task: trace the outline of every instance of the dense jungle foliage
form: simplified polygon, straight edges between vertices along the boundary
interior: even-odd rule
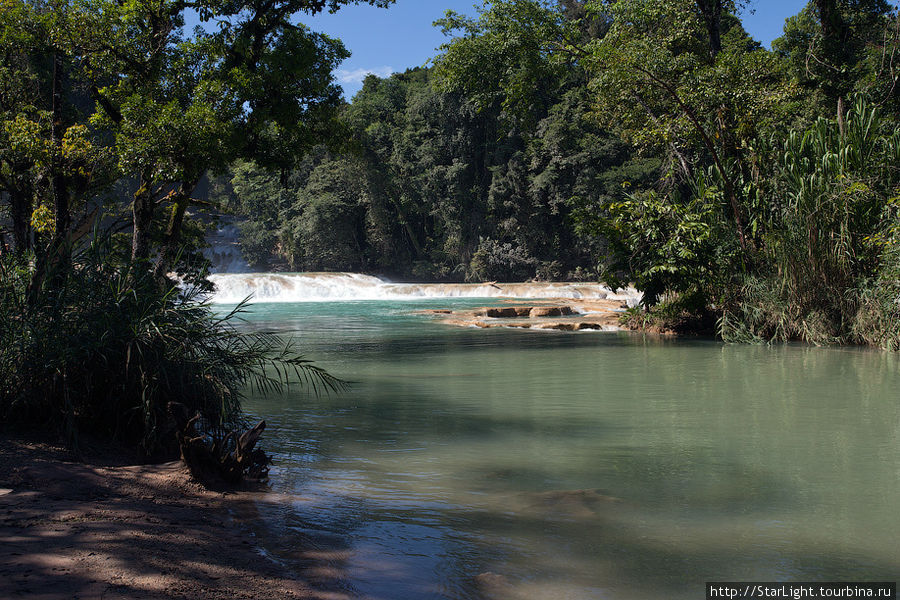
[[[496,0],[485,2],[476,19],[450,13],[436,24],[450,36],[431,66],[384,78],[370,77],[340,115],[351,142],[340,148],[321,146],[306,154],[295,168],[274,174],[254,162],[241,162],[215,184],[220,201],[245,217],[242,242],[246,256],[259,268],[366,271],[419,280],[599,279],[619,284],[634,282],[644,293],[646,310],[630,314],[632,324],[713,331],[730,340],[804,340],[816,343],[863,343],[895,348],[900,344],[897,263],[900,33],[896,9],[882,0],[814,0],[788,22],[770,51],[748,36],[739,19],[747,3],[715,0],[567,0]]]
[[[172,453],[175,428],[166,410],[170,401],[182,403],[190,415],[200,412],[205,433],[227,445],[226,430],[241,424],[240,400],[247,385],[271,392],[298,378],[313,386],[334,386],[336,381],[301,357],[294,345],[269,334],[240,334],[231,323],[241,310],[221,317],[201,297],[206,266],[196,250],[202,241],[203,224],[191,215],[206,203],[195,198],[195,189],[207,173],[223,172],[238,159],[275,169],[294,165],[293,157],[315,147],[335,129],[333,113],[340,105],[340,89],[334,84],[332,70],[348,54],[341,43],[292,22],[296,14],[334,10],[358,0],[279,0],[250,4],[222,1],[140,0],[0,0],[0,424],[23,423],[61,432],[74,447],[81,433],[120,440],[156,457]],[[185,32],[185,15],[192,15],[208,26]],[[370,0],[369,4],[386,6],[393,0]]]

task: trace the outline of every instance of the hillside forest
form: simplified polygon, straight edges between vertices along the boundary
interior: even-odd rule
[[[255,269],[359,271],[418,281],[602,280],[619,286],[633,281],[644,293],[646,309],[630,314],[633,325],[711,332],[729,340],[803,340],[816,343],[856,343],[896,347],[900,328],[897,239],[900,143],[898,88],[898,20],[895,8],[883,1],[815,0],[786,22],[783,34],[767,50],[747,34],[739,20],[748,3],[707,0],[538,1],[496,0],[485,3],[475,19],[450,12],[437,23],[448,39],[430,65],[383,78],[369,76],[351,102],[338,108],[338,138],[298,156],[291,168],[274,171],[250,160],[235,161],[213,184],[215,201],[243,218],[241,247]]]

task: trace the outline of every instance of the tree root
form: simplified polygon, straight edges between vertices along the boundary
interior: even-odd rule
[[[241,433],[229,431],[222,436],[210,433],[201,426],[201,416],[199,412],[190,418],[187,407],[180,403],[170,402],[167,407],[176,425],[176,437],[183,462],[187,465],[191,474],[196,480],[209,487],[217,487],[224,483],[230,486],[236,486],[245,481],[264,481],[268,475],[268,466],[271,461],[264,451],[255,447],[266,426],[265,420],[261,421],[252,428]]]

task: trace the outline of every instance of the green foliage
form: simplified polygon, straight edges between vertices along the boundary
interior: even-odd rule
[[[248,218],[241,242],[255,258],[258,245],[267,242],[269,251],[295,269],[334,269],[363,268],[390,275],[431,280],[565,278],[590,271],[604,243],[597,231],[578,227],[574,213],[612,202],[626,179],[640,185],[654,180],[660,163],[656,158],[634,159],[628,146],[598,126],[591,112],[591,97],[577,84],[553,97],[553,103],[532,126],[505,130],[498,118],[500,107],[478,109],[472,100],[434,85],[432,70],[418,69],[384,79],[369,77],[344,115],[350,131],[355,135],[355,154],[340,157],[321,149],[312,151],[281,181],[257,171],[252,177],[241,164],[235,165],[232,183],[239,211]]]
[[[584,277],[596,271],[610,284],[636,283],[650,311],[631,319],[661,329],[709,328],[718,317],[720,334],[728,338],[894,344],[894,281],[898,147],[896,85],[897,16],[881,0],[815,2],[788,23],[775,51],[768,51],[746,33],[738,17],[746,2],[617,0],[487,0],[472,19],[451,12],[436,23],[452,36],[430,69],[415,69],[383,79],[371,76],[343,114],[342,129],[352,136],[352,156],[315,149],[278,178],[236,166],[232,182],[240,212],[247,217],[243,243],[252,257],[270,255],[294,268],[361,269],[405,277],[474,280]],[[853,90],[865,90],[869,104],[848,95]]]
[[[477,19],[470,19],[452,11],[435,23],[446,35],[459,34],[441,47],[442,54],[434,60],[437,77],[442,90],[461,92],[481,110],[501,106],[504,116],[531,119],[547,108],[566,72],[566,64],[553,55],[573,27],[553,2],[529,0],[495,0],[483,3]]]
[[[892,6],[883,0],[820,0],[808,4],[800,13],[788,19],[785,25],[783,36],[773,42],[773,49],[785,58],[796,81],[809,95],[813,106],[833,113],[838,98],[846,98],[855,90],[865,90],[894,81],[893,73],[882,71],[886,65],[884,59],[897,51],[896,14],[892,15]]]
[[[880,269],[874,278],[860,281],[860,287],[856,292],[858,296],[858,307],[850,328],[850,337],[857,343],[883,348],[894,351],[900,351],[900,275],[900,241],[894,231],[892,242],[886,246],[880,260]]]
[[[235,209],[248,217],[241,225],[241,248],[245,259],[254,267],[267,266],[279,261],[286,262],[290,269],[309,271],[323,270],[356,271],[364,270],[367,261],[366,232],[366,172],[358,162],[350,158],[337,159],[321,147],[318,154],[310,154],[295,172],[283,182],[276,176],[249,162],[236,163],[230,181]]]
[[[482,238],[472,258],[469,270],[469,280],[474,281],[521,281],[529,277],[535,270],[535,261],[522,247],[515,247],[509,243],[500,243],[494,240]]]
[[[710,336],[714,334],[716,322],[713,313],[704,307],[699,307],[688,298],[683,296],[679,296],[647,308],[638,306],[627,309],[620,319],[621,324],[628,329],[666,334],[695,335]]]
[[[239,161],[232,166],[230,176],[231,197],[224,202],[231,204],[232,210],[250,217],[240,224],[241,235],[240,240],[242,254],[252,268],[267,267],[276,253],[283,252],[284,244],[280,234],[281,214],[291,206],[294,196],[290,188],[282,184],[277,176],[248,161]]]
[[[365,199],[364,181],[360,167],[351,160],[326,160],[314,169],[305,184],[298,192],[296,201],[285,217],[283,225],[289,232],[285,237],[294,263],[306,271],[360,271],[365,269],[365,213],[363,203]]]
[[[617,285],[623,285],[615,275],[625,272],[644,293],[643,304],[652,306],[665,296],[679,298],[680,307],[699,312],[718,300],[740,268],[739,250],[736,239],[723,225],[721,191],[706,184],[701,178],[694,192],[683,199],[675,196],[662,196],[652,191],[628,194],[624,200],[609,205],[606,231],[613,245],[605,279]]]
[[[147,454],[170,451],[173,440],[165,407],[174,399],[201,413],[212,432],[236,425],[240,419],[241,390],[250,384],[264,392],[279,391],[293,378],[300,378],[313,387],[334,387],[338,382],[298,354],[294,345],[267,333],[238,333],[233,324],[245,307],[240,306],[226,316],[217,315],[198,295],[198,290],[160,289],[143,266],[112,254],[108,240],[101,237],[73,257],[73,271],[58,274],[64,282],[29,291],[34,267],[7,254],[0,263],[0,366],[0,420],[60,428],[74,445],[80,431],[140,445]]]
[[[896,167],[900,152],[900,133],[893,124],[883,120],[877,109],[859,97],[842,121],[821,119],[805,131],[792,131],[777,152],[777,180],[771,190],[774,210],[765,226],[763,255],[768,268],[746,283],[735,311],[726,313],[720,329],[727,339],[759,338],[769,340],[800,339],[815,343],[876,343],[895,346],[893,326],[887,325],[896,309],[889,297],[894,285],[892,278],[898,213],[896,197],[900,187],[900,173]]]
[[[318,386],[336,383],[274,337],[264,334],[241,335],[231,326],[238,313],[219,318],[197,295],[204,287],[204,265],[195,260],[204,229],[188,209],[204,202],[193,197],[198,182],[242,159],[269,169],[289,170],[302,152],[327,141],[338,131],[334,111],[343,104],[331,71],[349,54],[340,42],[292,22],[299,11],[311,15],[348,4],[390,5],[393,0],[279,0],[251,5],[221,0],[187,3],[174,0],[68,0],[62,1],[0,0],[0,216],[0,346],[0,419],[52,425],[66,431],[71,441],[79,430],[120,438],[153,452],[172,441],[164,408],[173,399],[201,412],[211,430],[232,425],[240,418],[241,389],[250,383],[268,392],[284,386],[290,373]],[[125,229],[114,215],[107,222],[120,233],[88,242],[83,240],[114,193],[118,211],[131,213],[133,227]],[[250,202],[271,221],[281,217],[280,207],[269,209],[268,187]],[[313,229],[341,220],[315,200]],[[184,15],[190,9],[215,26],[184,32]],[[197,285],[181,292],[166,277],[171,270]],[[14,244],[7,253],[6,217],[11,221]]]

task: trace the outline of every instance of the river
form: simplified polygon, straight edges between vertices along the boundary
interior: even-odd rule
[[[419,309],[475,307],[490,301],[465,297],[429,298],[427,293],[356,301],[346,290],[306,300],[292,282],[290,299],[277,290],[251,309],[243,328],[275,330],[297,338],[310,359],[352,383],[348,391],[316,397],[296,388],[284,397],[249,397],[246,408],[270,423],[263,442],[275,458],[269,494],[257,504],[256,534],[268,554],[324,588],[372,599],[694,599],[704,597],[706,581],[895,581],[900,579],[900,412],[898,355],[862,349],[726,345],[712,341],[676,340],[625,332],[569,332],[453,328]],[[228,285],[248,285],[249,275]]]

